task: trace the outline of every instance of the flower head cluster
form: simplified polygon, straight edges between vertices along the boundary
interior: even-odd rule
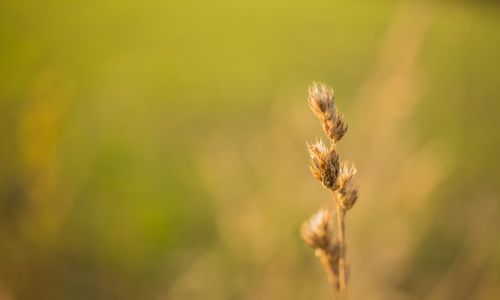
[[[320,140],[313,144],[307,144],[311,162],[310,169],[314,177],[330,190],[335,191],[339,199],[341,208],[345,211],[351,208],[358,198],[358,189],[354,184],[354,179],[356,172],[356,168],[352,162],[347,162],[339,163],[339,157],[336,151],[336,145],[338,141],[342,139],[347,130],[347,124],[343,121],[343,117],[339,112],[335,104],[333,90],[324,84],[314,82],[309,88],[308,102],[313,112],[319,119],[326,135],[330,138],[330,147],[328,147]]]

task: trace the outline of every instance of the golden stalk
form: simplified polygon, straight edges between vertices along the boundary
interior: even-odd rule
[[[321,210],[302,225],[302,236],[308,245],[315,249],[316,255],[319,259],[327,275],[328,280],[339,293],[340,299],[347,299],[347,273],[345,227],[345,214],[355,203],[358,197],[358,188],[354,184],[354,178],[357,172],[353,162],[340,162],[336,148],[336,144],[343,138],[347,131],[347,125],[335,104],[333,90],[324,84],[320,83],[314,83],[310,86],[308,101],[313,112],[319,119],[322,127],[330,142],[329,148],[320,140],[313,144],[307,144],[311,162],[310,168],[314,178],[321,182],[324,188],[329,190],[333,198],[337,223],[337,236],[335,237],[331,210]]]

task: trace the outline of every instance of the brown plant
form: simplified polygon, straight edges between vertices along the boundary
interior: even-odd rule
[[[340,299],[345,299],[347,295],[346,285],[347,281],[347,275],[345,231],[345,214],[356,202],[359,195],[358,188],[353,182],[357,171],[353,162],[339,162],[339,157],[336,151],[336,144],[343,138],[347,131],[347,126],[335,103],[333,90],[325,84],[315,82],[309,88],[308,102],[313,112],[319,119],[323,129],[330,141],[330,147],[326,146],[321,139],[313,144],[307,144],[311,162],[310,169],[315,179],[322,183],[323,187],[330,191],[334,203],[337,226],[335,235],[332,217],[334,211],[322,209],[316,214],[303,224],[301,233],[303,238],[309,246],[313,248],[323,267],[330,283],[339,293]]]

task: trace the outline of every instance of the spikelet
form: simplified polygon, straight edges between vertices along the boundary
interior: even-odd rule
[[[311,161],[310,170],[314,177],[319,181],[327,188],[334,190],[337,188],[337,179],[339,172],[339,158],[334,146],[333,144],[329,150],[320,138],[316,143],[312,144],[307,144]]]
[[[335,105],[334,98],[334,91],[323,83],[314,82],[309,88],[309,92],[308,101],[312,111],[319,119],[325,133],[331,141],[337,142],[342,139],[347,130],[347,126]]]
[[[329,129],[331,133],[329,135],[330,138],[336,142],[337,142],[343,138],[347,131],[348,127],[347,123],[344,122],[343,117],[344,116],[339,113],[338,109],[335,109],[335,118],[334,125]]]
[[[354,179],[356,175],[357,171],[355,166],[353,162],[345,162],[345,161],[341,163],[340,172],[338,179],[338,188],[336,191],[338,199],[342,207],[345,211],[349,210],[355,203],[359,195],[358,187],[354,183]]]
[[[331,211],[327,210],[321,209],[308,220],[303,223],[301,230],[302,237],[309,246],[315,249],[315,254],[319,259],[327,275],[328,280],[334,287],[339,288],[339,272],[338,263],[340,255],[339,248],[339,244],[333,238],[334,233],[333,228],[332,215]]]
[[[309,91],[308,100],[309,104],[312,110],[319,118],[323,118],[326,115],[333,117],[334,109],[334,93],[332,89],[322,83],[313,82],[313,83],[309,88],[308,93]]]
[[[327,250],[332,242],[333,234],[333,224],[330,210],[321,209],[314,215],[308,220],[304,222],[301,229],[301,233],[303,238],[310,247],[315,248],[321,248],[319,249]]]

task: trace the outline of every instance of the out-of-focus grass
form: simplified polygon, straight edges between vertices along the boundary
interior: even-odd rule
[[[400,1],[311,1],[307,2],[267,1],[219,1],[65,2],[3,1],[0,11],[0,298],[13,299],[212,299],[240,298],[257,299],[304,299],[328,297],[330,291],[310,252],[298,239],[297,227],[326,197],[308,175],[304,139],[312,140],[320,131],[304,100],[306,85],[313,80],[324,80],[334,86],[339,103],[352,125],[342,155],[360,163],[361,198],[348,221],[354,297],[377,299],[468,299],[491,299],[499,295],[498,241],[494,234],[498,228],[498,145],[497,123],[500,34],[498,5],[451,2],[439,5],[423,2],[402,10]],[[420,38],[403,34],[417,32],[421,16],[428,19]],[[404,31],[393,40],[387,37],[395,27]],[[407,84],[413,89],[409,96],[403,92]],[[463,287],[459,293],[450,288],[456,285]],[[422,44],[410,46],[417,38]]]

